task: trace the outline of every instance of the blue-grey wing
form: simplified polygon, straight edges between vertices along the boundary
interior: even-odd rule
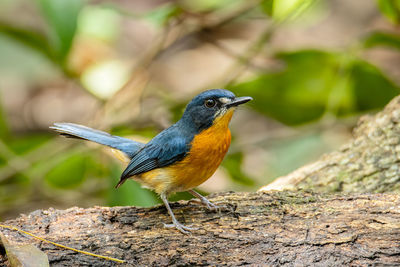
[[[145,146],[134,156],[129,164],[122,174],[120,181],[117,186],[118,187],[127,179],[132,176],[152,170],[158,168],[167,166],[175,162],[182,160],[188,152],[190,148],[190,142],[187,138],[178,136],[173,134],[173,132],[170,132],[171,135],[162,135],[158,138],[155,138],[151,141]]]

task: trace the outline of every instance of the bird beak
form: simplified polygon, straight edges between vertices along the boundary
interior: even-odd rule
[[[228,108],[235,107],[242,104],[246,103],[254,99],[251,97],[237,97],[230,102],[225,104],[224,107],[228,109]]]

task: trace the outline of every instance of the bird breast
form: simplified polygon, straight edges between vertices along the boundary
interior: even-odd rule
[[[175,192],[180,192],[189,190],[201,184],[211,177],[221,163],[225,155],[229,148],[231,141],[231,134],[228,125],[233,114],[233,110],[229,110],[224,114],[214,119],[214,123],[208,128],[202,131],[193,138],[190,150],[184,159],[165,167],[155,169],[145,173],[140,174],[137,178],[133,177],[144,186],[154,190],[159,194],[163,193],[167,194]]]
[[[192,139],[190,153],[181,161],[168,167],[173,177],[173,191],[186,191],[195,187],[201,184],[211,177],[221,163],[230,146],[231,140],[231,134],[228,126],[233,114],[233,110],[230,110],[221,116],[215,119],[213,125],[199,133]]]

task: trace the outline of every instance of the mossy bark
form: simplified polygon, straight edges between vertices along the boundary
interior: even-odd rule
[[[280,177],[270,184],[263,187],[260,191],[291,189],[289,190],[308,189],[319,192],[400,192],[400,97],[396,97],[387,105],[385,109],[374,116],[365,116],[361,118],[358,125],[354,131],[354,138],[339,150],[326,155],[316,162],[305,166],[284,177]]]
[[[400,264],[400,196],[393,194],[359,194],[350,196],[319,194],[304,192],[278,192],[260,193],[227,193],[216,195],[210,200],[227,205],[229,208],[219,213],[210,212],[196,203],[181,201],[172,205],[180,221],[200,228],[191,235],[184,235],[176,230],[164,228],[162,223],[170,220],[163,205],[152,208],[116,207],[96,207],[88,209],[74,208],[66,210],[42,210],[5,222],[53,241],[77,248],[126,260],[122,266],[237,266],[241,265],[262,266],[296,266],[316,265],[320,266],[357,265],[368,265],[385,264],[389,266]],[[16,242],[27,242],[35,244],[48,254],[51,266],[115,266],[117,263],[58,248],[51,245],[8,230],[2,230],[9,240]],[[0,255],[0,264],[5,264],[5,258]]]

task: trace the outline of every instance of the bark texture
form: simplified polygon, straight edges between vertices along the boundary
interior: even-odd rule
[[[230,208],[219,213],[210,212],[196,203],[183,201],[172,204],[179,220],[200,228],[191,235],[184,235],[175,230],[163,228],[162,222],[169,222],[170,219],[163,205],[151,208],[117,207],[96,207],[88,209],[74,208],[66,210],[40,210],[4,223],[32,232],[50,240],[81,249],[126,260],[121,266],[201,266],[209,265],[228,266],[250,265],[269,266],[336,266],[341,265],[352,266],[385,264],[389,266],[400,264],[400,196],[393,194],[360,194],[348,196],[302,192],[261,192],[257,193],[227,193],[216,195],[210,200],[217,202],[222,202]],[[50,266],[114,266],[119,264],[55,247],[9,230],[1,230],[10,241],[35,244],[49,256]],[[0,265],[7,263],[4,256],[0,256]]]
[[[354,131],[354,137],[352,141],[345,145],[339,150],[326,155],[316,162],[305,166],[297,170],[286,176],[278,178],[272,183],[261,188],[261,191],[276,190],[310,189],[319,192],[400,192],[400,96],[395,98],[387,105],[385,109],[374,116],[365,116],[361,118],[358,125]]]

